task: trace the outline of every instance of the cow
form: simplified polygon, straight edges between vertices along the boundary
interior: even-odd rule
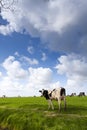
[[[70,97],[75,96],[76,96],[76,93],[72,93],[70,96]]]
[[[85,92],[80,92],[78,96],[85,96]]]
[[[46,99],[47,101],[48,99],[48,108],[52,107],[53,110],[54,108],[52,101],[53,100],[54,100],[58,101],[59,107],[59,112],[61,108],[61,100],[65,101],[64,102],[64,108],[66,108],[66,93],[65,88],[59,87],[61,88],[53,89],[52,91],[48,90],[44,90],[44,89],[38,91],[42,94],[42,97],[43,95]]]

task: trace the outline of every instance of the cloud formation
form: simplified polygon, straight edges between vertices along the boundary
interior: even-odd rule
[[[42,59],[42,61],[46,61],[47,59],[46,53],[43,52],[42,55],[41,61]]]
[[[8,22],[8,24],[6,25],[0,25],[0,33],[4,34],[5,35],[9,34],[15,31],[17,32],[26,33],[30,33],[28,34],[34,37],[40,37],[43,42],[46,43],[46,46],[55,51],[72,52],[84,54],[86,54],[87,50],[87,44],[86,46],[87,36],[87,25],[86,27],[87,19],[87,1],[77,0],[48,0],[50,1],[42,0],[36,0],[38,1],[33,0],[29,0],[23,1],[19,0],[16,4],[15,6],[16,10],[15,12],[7,11],[2,11],[1,15],[4,20],[5,18]]]
[[[57,69],[58,74],[65,75],[67,78],[66,88],[67,87],[69,88],[66,90],[70,90],[71,88],[71,92],[73,89],[75,92],[79,92],[81,88],[82,89],[84,90],[84,87],[86,90],[87,82],[87,62],[85,58],[83,57],[78,56],[74,54],[72,54],[65,56],[60,56],[62,57],[58,58],[59,63],[57,64],[55,68]]]
[[[10,56],[6,59],[5,60],[2,65],[6,71],[8,76],[13,79],[16,78],[20,79],[21,78],[25,78],[27,75],[27,71],[24,70],[21,66],[20,62],[14,59],[16,58],[12,56]]]
[[[2,77],[2,72],[0,72],[0,77]]]
[[[26,56],[22,56],[21,59],[22,61],[28,63],[28,65],[38,65],[39,63],[39,61],[38,60],[34,58],[32,59]]]
[[[28,46],[27,51],[31,54],[35,53],[34,52],[34,50],[33,46]]]
[[[13,56],[10,56],[6,58],[2,64],[3,70],[4,68],[4,75],[2,75],[3,72],[0,72],[0,78],[1,76],[0,85],[0,94],[4,95],[4,94],[8,96],[19,96],[17,95],[26,96],[30,96],[39,95],[39,89],[46,88],[50,88],[50,86],[52,82],[52,70],[49,68],[38,67],[36,68],[30,67],[26,69],[23,68],[22,63]]]
[[[80,90],[80,88],[86,88],[87,80],[87,47],[87,25],[86,27],[87,21],[87,1],[85,0],[32,0],[28,0],[24,1],[18,0],[18,3],[15,3],[15,7],[16,11],[15,12],[9,11],[11,10],[5,11],[2,10],[1,15],[2,19],[7,21],[7,25],[0,25],[0,34],[7,35],[8,35],[14,32],[28,34],[32,37],[40,37],[42,43],[44,43],[46,48],[47,47],[53,51],[60,52],[64,52],[65,55],[60,56],[58,59],[58,64],[56,65],[56,69],[59,75],[65,75],[67,79],[66,87],[71,88],[67,90],[69,90],[73,88]],[[10,88],[8,87],[11,86],[12,87],[12,91],[14,94],[13,90],[17,91],[17,89],[23,92],[23,90],[28,94],[29,92],[30,94],[34,92],[34,88],[38,89],[42,87],[47,86],[46,87],[51,85],[53,86],[60,85],[59,81],[55,83],[51,83],[52,77],[51,78],[52,74],[53,71],[49,68],[44,68],[40,67],[36,68],[30,67],[26,71],[23,67],[20,61],[24,62],[29,65],[38,65],[39,61],[35,58],[31,59],[31,58],[24,56],[20,56],[16,51],[15,56],[19,56],[20,60],[16,60],[14,56],[10,56],[6,58],[2,65],[6,72],[6,76],[3,77],[3,73],[1,72],[0,71],[0,76],[2,79],[1,83],[2,89],[4,89],[9,92]],[[30,54],[34,54],[34,50],[33,46],[28,46],[27,50]],[[45,61],[47,57],[45,53],[42,53],[42,58],[41,60]],[[74,54],[69,54],[69,53],[73,53]]]
[[[67,94],[69,94],[73,92],[76,92],[77,94],[81,91],[87,90],[87,69],[87,62],[85,58],[78,55],[78,56],[74,54],[69,54],[71,55],[63,55],[58,58],[58,62],[55,68],[58,74],[58,76],[61,75],[65,75],[66,77],[66,83],[64,84],[61,82],[60,81],[58,77],[56,82],[55,77],[55,75],[53,71],[53,69],[40,67],[29,67],[25,69],[23,67],[22,63],[13,56],[10,56],[6,58],[2,64],[3,70],[4,68],[4,73],[2,72],[0,72],[0,78],[1,76],[0,83],[0,95],[15,96],[21,95],[22,96],[30,96],[39,95],[39,90],[44,88],[45,89],[52,89],[62,86],[60,85],[65,85],[62,87],[65,87],[67,91]],[[62,79],[63,81],[63,78]]]

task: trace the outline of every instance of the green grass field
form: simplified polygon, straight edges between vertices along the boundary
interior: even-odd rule
[[[40,97],[22,97],[18,98],[0,98],[0,130],[87,130],[87,97],[67,97],[67,108],[65,112],[63,108],[64,107],[62,102],[62,108],[60,112],[58,110],[58,105],[56,101],[53,102],[55,107],[55,110],[48,110],[48,104],[44,98]]]

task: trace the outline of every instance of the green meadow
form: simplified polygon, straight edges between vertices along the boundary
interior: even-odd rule
[[[46,100],[42,97],[24,97],[6,98],[0,98],[0,130],[87,130],[87,98],[86,96],[84,97],[67,97],[67,108],[68,109],[64,110],[63,102],[61,103],[62,107],[60,113],[58,110],[58,103],[55,101],[53,101],[53,102],[55,109],[53,110],[48,110],[48,104]]]

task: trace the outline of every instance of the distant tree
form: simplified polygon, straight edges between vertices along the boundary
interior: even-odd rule
[[[17,0],[0,0],[0,12],[1,14],[2,10],[9,10],[14,11],[15,10],[14,6],[15,2],[19,1]]]

